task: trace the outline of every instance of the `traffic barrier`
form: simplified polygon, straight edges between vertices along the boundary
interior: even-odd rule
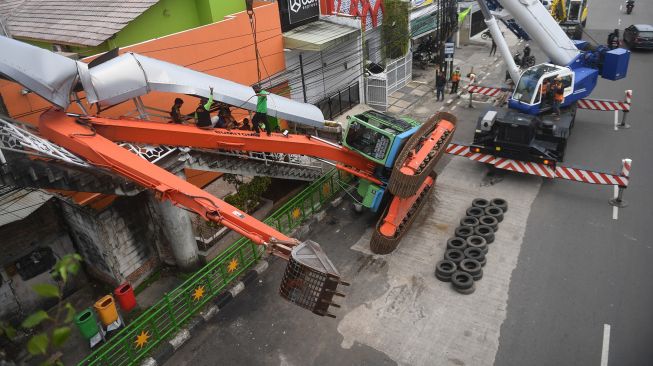
[[[136,299],[134,293],[133,287],[128,283],[124,283],[118,287],[114,290],[114,294],[119,303],[120,307],[123,311],[128,312],[132,310],[136,305]]]
[[[463,156],[475,161],[492,165],[497,168],[527,174],[540,176],[545,178],[570,180],[584,183],[600,185],[611,185],[626,188],[629,183],[629,175],[631,163],[631,159],[624,159],[622,172],[618,174],[609,173],[559,165],[553,167],[542,163],[528,162],[498,157],[491,154],[479,153],[471,151],[469,146],[462,144],[452,143],[447,146],[446,152],[453,155]]]
[[[478,85],[470,85],[467,87],[467,91],[471,94],[472,93],[476,93],[485,95],[493,97],[498,95],[503,92],[507,91],[509,89],[503,88],[499,88],[482,86]]]
[[[632,90],[625,90],[625,100],[621,101],[598,99],[582,99],[578,101],[577,106],[579,109],[583,109],[605,111],[615,111],[615,130],[621,129],[626,129],[631,127],[626,123],[628,112],[630,112],[632,105]],[[623,111],[623,116],[621,121],[619,123],[619,111]]]

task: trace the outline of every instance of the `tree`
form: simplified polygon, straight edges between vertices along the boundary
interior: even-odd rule
[[[407,53],[410,34],[409,29],[409,10],[410,2],[399,0],[389,0],[384,3],[385,9],[382,25],[382,37],[384,41],[384,45],[383,49],[385,58],[394,59],[402,57]]]
[[[38,310],[22,321],[21,326],[25,331],[30,331],[37,334],[32,335],[26,344],[27,350],[32,357],[42,357],[46,359],[41,365],[63,365],[54,354],[68,339],[71,333],[71,325],[76,312],[72,304],[63,301],[63,289],[69,279],[78,273],[82,257],[75,253],[66,255],[56,263],[51,274],[57,282],[57,286],[45,283],[32,285],[33,290],[41,297],[58,299],[57,306],[49,313],[43,310]],[[17,330],[7,323],[0,323],[0,336],[4,336],[11,341],[16,341]],[[50,325],[46,331],[45,325]]]
[[[236,186],[237,193],[225,197],[225,201],[245,212],[250,212],[257,207],[260,202],[262,194],[267,190],[271,183],[271,178],[267,177],[255,177],[245,184],[242,179],[237,176],[230,174],[226,174],[222,177],[228,182]]]

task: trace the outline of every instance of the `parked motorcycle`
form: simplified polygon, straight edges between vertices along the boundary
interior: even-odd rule
[[[628,0],[626,3],[626,12],[627,14],[631,14],[634,7],[634,0]]]
[[[481,38],[484,40],[491,39],[492,37],[489,29],[487,30],[481,34]]]

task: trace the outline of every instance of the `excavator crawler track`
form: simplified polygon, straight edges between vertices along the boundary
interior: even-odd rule
[[[419,213],[427,201],[428,195],[435,185],[437,175],[433,171],[430,175],[433,179],[432,183],[421,190],[417,199],[408,211],[407,215],[402,220],[393,236],[387,236],[381,233],[380,229],[384,222],[384,220],[388,214],[391,204],[388,204],[383,213],[377,222],[376,229],[373,234],[370,243],[370,248],[373,253],[378,254],[388,254],[394,251],[397,247],[405,234],[411,226],[415,218]]]
[[[445,151],[446,147],[452,139],[455,128],[456,120],[455,116],[446,112],[439,112],[434,115],[426,122],[420,128],[407,142],[394,164],[392,173],[388,185],[388,189],[393,195],[401,197],[409,197],[415,194],[423,182],[433,169]],[[419,152],[424,143],[431,138],[436,140],[431,149],[421,157],[415,152]],[[414,174],[408,174],[405,167],[414,159],[418,159],[422,161],[412,163],[419,166],[416,172],[409,171]],[[448,121],[449,128],[444,127],[439,124]]]

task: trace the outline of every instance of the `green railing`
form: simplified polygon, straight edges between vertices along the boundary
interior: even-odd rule
[[[78,365],[133,365],[147,356],[152,349],[181,329],[186,321],[201,310],[206,303],[227,289],[229,285],[261,258],[264,248],[255,244],[243,237],[195,273],[182,284],[161,299],[85,359]],[[289,233],[306,219],[324,207],[344,186],[343,182],[348,182],[352,177],[334,169],[314,182],[272,214],[264,222],[282,232]]]

